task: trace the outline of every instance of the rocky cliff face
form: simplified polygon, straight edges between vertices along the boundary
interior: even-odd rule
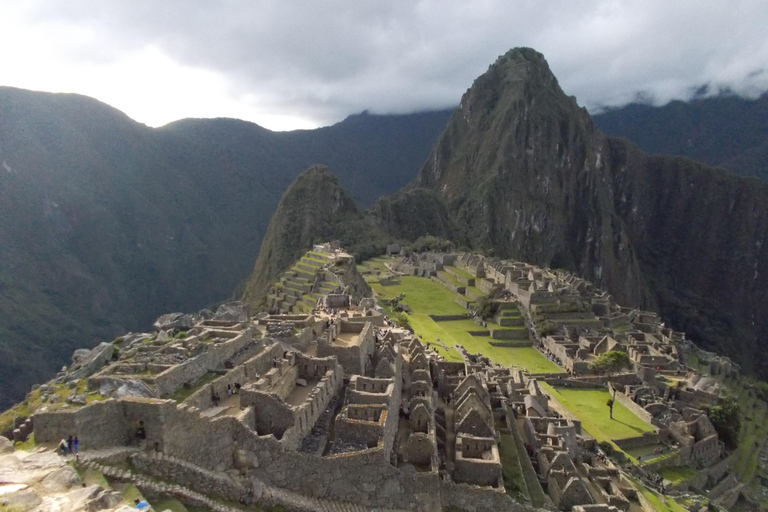
[[[768,186],[753,179],[745,179],[677,157],[650,157],[626,141],[608,138],[596,128],[588,113],[563,93],[542,55],[530,49],[515,49],[500,58],[469,88],[411,188],[426,188],[438,194],[473,248],[542,265],[572,269],[610,291],[620,302],[657,310],[706,345],[738,357],[756,346],[764,326],[768,305],[763,299],[768,281],[764,269]],[[741,362],[755,361],[750,352]]]

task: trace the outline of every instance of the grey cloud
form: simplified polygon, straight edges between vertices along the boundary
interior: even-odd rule
[[[692,96],[697,88],[707,83],[711,92],[727,87],[737,92],[752,94],[768,89],[768,74],[761,72],[768,59],[768,3],[761,0],[705,1],[567,1],[559,2],[480,0],[474,2],[438,0],[287,2],[283,0],[254,2],[240,1],[69,0],[36,2],[28,11],[29,21],[65,23],[73,31],[92,30],[99,45],[77,49],[82,53],[74,58],[107,61],[143,46],[156,46],[180,64],[216,71],[229,79],[234,97],[254,99],[265,112],[311,119],[324,125],[365,109],[382,113],[456,106],[462,94],[496,57],[514,46],[531,46],[545,54],[563,89],[591,109],[626,103],[641,95],[659,103]]]

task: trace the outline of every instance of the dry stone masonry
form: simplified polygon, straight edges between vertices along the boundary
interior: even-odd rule
[[[74,382],[72,396],[61,406],[48,402],[13,432],[14,440],[25,440],[33,430],[37,443],[54,443],[70,435],[78,435],[83,461],[114,478],[137,483],[156,495],[172,495],[192,505],[232,511],[246,504],[280,505],[289,510],[492,510],[535,511],[531,502],[510,497],[504,464],[513,463],[525,476],[525,496],[542,495],[539,505],[551,510],[612,512],[628,510],[642,500],[633,481],[660,487],[654,472],[666,464],[695,466],[705,476],[699,486],[721,493],[728,489],[731,459],[702,408],[717,402],[717,387],[682,363],[681,353],[692,348],[682,335],[665,327],[654,314],[615,305],[611,297],[571,274],[468,253],[403,255],[400,247],[390,249],[392,274],[409,274],[439,281],[467,299],[469,319],[478,289],[490,294],[496,306],[492,326],[477,318],[477,331],[495,343],[532,345],[566,372],[540,375],[501,365],[457,347],[461,360],[446,360],[408,330],[394,327],[372,298],[356,300],[334,269],[349,256],[336,246],[322,243],[304,256],[272,291],[269,310],[252,317],[247,305],[232,302],[196,315],[173,313],[159,317],[151,333],[129,334],[87,352],[76,352],[73,367],[62,372],[53,386]],[[590,371],[589,363],[605,351],[626,351],[633,367],[612,380],[618,400],[656,430],[635,438],[611,440],[623,451],[652,446],[668,455],[633,467],[612,460],[582,428],[581,422],[546,392],[541,384],[606,389],[607,379]],[[728,360],[702,356],[711,371],[736,374],[739,368]],[[505,462],[502,452],[518,454]],[[525,334],[517,339],[503,330]]]

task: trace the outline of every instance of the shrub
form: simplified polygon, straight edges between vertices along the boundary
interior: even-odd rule
[[[478,299],[475,303],[475,311],[478,316],[483,319],[486,320],[490,319],[495,316],[498,311],[498,303],[495,303],[490,295],[486,295]]]
[[[392,319],[398,327],[405,328],[405,329],[412,330],[409,322],[409,318],[407,314],[403,312],[397,312],[393,314]]]

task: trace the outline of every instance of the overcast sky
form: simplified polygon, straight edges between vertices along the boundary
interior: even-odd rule
[[[742,94],[754,95],[768,88],[768,0],[509,1],[481,0],[208,1],[142,0],[11,0],[0,3],[0,85],[89,95],[114,106],[139,121],[156,127],[183,117],[234,117],[249,120],[271,129],[280,130],[328,125],[366,109],[376,113],[401,113],[456,106],[465,89],[499,56],[514,46],[529,46],[543,52],[564,90],[594,112],[602,106],[620,105],[642,96],[660,104],[675,98],[688,98],[696,87],[708,83],[713,91],[726,86]]]

